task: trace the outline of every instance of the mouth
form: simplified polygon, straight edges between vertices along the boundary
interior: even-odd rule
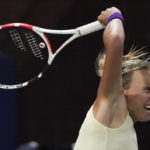
[[[144,109],[145,109],[150,112],[150,105],[146,105],[145,107],[144,105]]]

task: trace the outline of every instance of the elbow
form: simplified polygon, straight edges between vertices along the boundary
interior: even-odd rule
[[[104,43],[107,44],[108,43],[112,44],[115,43],[113,42],[118,43],[116,42],[124,44],[125,37],[125,33],[123,27],[123,26],[114,25],[113,27],[109,27],[109,25],[105,30],[103,36]]]
[[[116,32],[109,34],[106,38],[105,36],[104,44],[106,48],[110,47],[109,48],[111,47],[111,49],[116,48],[118,47],[123,48],[124,46],[125,35],[122,33],[117,33],[119,32],[115,33]]]
[[[117,32],[112,33],[114,32],[112,32],[110,36],[111,36],[111,38],[115,41],[121,41],[119,42],[124,41],[125,37],[125,36],[124,32],[119,32],[121,33]]]

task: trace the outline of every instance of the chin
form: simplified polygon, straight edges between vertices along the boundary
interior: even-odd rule
[[[150,120],[145,120],[147,119],[143,120],[145,119],[140,119],[135,122],[143,122],[144,123],[145,122],[149,122]]]
[[[150,120],[150,112],[144,111],[143,111],[136,113],[130,112],[130,115],[134,123],[135,122],[149,122]]]
[[[134,122],[150,122],[150,117],[146,117],[144,116],[142,117],[138,117],[132,118]]]
[[[146,119],[142,122],[150,122],[150,119]]]
[[[150,122],[150,117],[142,117],[136,120],[138,122]]]

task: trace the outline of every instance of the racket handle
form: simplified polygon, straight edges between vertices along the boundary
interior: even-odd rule
[[[79,31],[80,36],[83,36],[89,34],[93,32],[96,32],[97,31],[105,28],[105,26],[98,21],[97,21],[90,23],[77,28],[78,33]]]

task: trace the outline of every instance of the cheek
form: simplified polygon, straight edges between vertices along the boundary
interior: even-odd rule
[[[128,110],[133,120],[141,120],[143,111],[143,105],[140,100],[134,97],[133,99],[128,99],[127,102]]]
[[[138,111],[140,108],[143,108],[143,101],[141,99],[143,98],[139,96],[128,96],[127,99],[127,104],[129,109],[132,110]]]

